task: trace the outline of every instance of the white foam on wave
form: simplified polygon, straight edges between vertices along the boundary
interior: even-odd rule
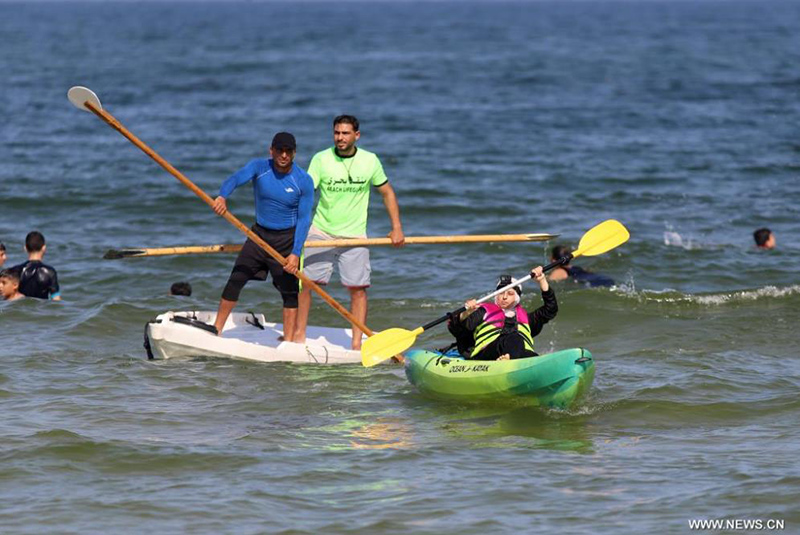
[[[678,233],[674,231],[665,231],[663,235],[664,239],[664,245],[668,246],[679,247],[688,250],[695,248],[695,244],[693,243],[691,239],[684,240],[684,238]]]
[[[800,285],[793,285],[785,287],[767,286],[756,289],[705,295],[698,295],[684,294],[677,296],[661,296],[660,294],[674,293],[675,290],[654,291],[650,290],[641,293],[641,297],[648,301],[654,301],[660,303],[694,303],[702,305],[714,306],[718,306],[732,303],[754,301],[764,298],[775,299],[800,294]]]
[[[714,250],[723,249],[730,246],[726,244],[701,242],[691,237],[685,237],[675,230],[671,224],[665,223],[666,229],[663,234],[663,242],[666,247],[677,247],[688,251],[693,250]]]
[[[724,304],[729,302],[746,301],[754,301],[761,298],[777,298],[784,297],[796,294],[800,294],[800,285],[792,285],[792,286],[781,288],[774,286],[768,286],[758,289],[735,292],[724,294],[701,296],[694,296],[697,302],[701,304],[714,305]]]
[[[611,292],[621,293],[625,295],[636,295],[636,288],[633,270],[628,270],[624,280],[608,288]]]
[[[688,250],[692,248],[692,244],[691,240],[686,240],[674,229],[673,225],[665,221],[665,225],[666,229],[663,234],[664,245],[670,247],[679,247]]]

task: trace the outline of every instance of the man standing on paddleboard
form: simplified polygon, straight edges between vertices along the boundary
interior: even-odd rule
[[[405,240],[395,193],[387,178],[380,161],[375,154],[355,146],[360,137],[359,122],[355,116],[339,115],[333,121],[334,146],[317,153],[310,162],[308,171],[319,191],[319,201],[309,236],[310,240],[329,240],[343,238],[366,238],[370,189],[373,185],[381,194],[391,222],[392,229],[389,235],[394,246],[402,246]],[[316,283],[323,285],[329,282],[336,262],[342,284],[348,288],[351,299],[350,311],[363,325],[367,316],[367,288],[371,285],[369,251],[366,247],[337,247],[333,248],[316,248],[305,251],[303,273]],[[305,342],[306,328],[311,301],[310,289],[304,287],[300,294],[295,342]],[[352,348],[358,351],[361,347],[362,332],[353,324]]]
[[[221,216],[228,210],[226,200],[236,188],[252,181],[255,199],[256,222],[251,229],[268,244],[288,260],[284,267],[253,241],[248,239],[241,250],[222,294],[214,326],[220,335],[228,317],[238,301],[241,290],[249,280],[266,280],[268,274],[272,274],[273,284],[280,293],[283,300],[283,315],[284,337],[285,341],[293,341],[297,315],[299,285],[296,276],[299,266],[299,259],[310,227],[314,198],[314,184],[310,176],[293,162],[296,154],[296,142],[292,133],[280,132],[274,136],[270,150],[271,159],[254,159],[222,183],[219,196],[214,200],[214,211]]]

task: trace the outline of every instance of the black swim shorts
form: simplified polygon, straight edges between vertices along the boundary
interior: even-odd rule
[[[267,280],[267,274],[271,274],[275,288],[281,293],[284,308],[297,308],[299,287],[298,280],[295,276],[285,272],[282,265],[254,242],[248,238],[237,258],[228,281],[222,293],[223,298],[230,301],[238,301],[242,289],[249,280]],[[291,254],[294,243],[295,228],[280,230],[271,230],[256,224],[251,228],[254,232],[280,254],[285,257]]]

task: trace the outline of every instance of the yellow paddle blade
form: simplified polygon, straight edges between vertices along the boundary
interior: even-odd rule
[[[628,230],[617,220],[610,219],[599,224],[586,232],[580,241],[578,249],[572,253],[573,257],[584,256],[595,256],[606,252],[628,241],[630,235]]]
[[[366,339],[363,344],[361,350],[363,367],[371,367],[393,356],[401,353],[410,347],[414,342],[417,336],[425,330],[421,326],[413,331],[400,328],[392,328],[376,334]]]

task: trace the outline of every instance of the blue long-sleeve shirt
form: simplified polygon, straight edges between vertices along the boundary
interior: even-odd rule
[[[286,174],[274,170],[272,159],[259,158],[251,161],[244,167],[225,180],[221,186],[219,194],[226,199],[240,186],[253,181],[256,217],[257,222],[260,226],[273,230],[283,230],[295,227],[293,254],[300,256],[310,227],[314,198],[314,187],[312,178],[299,166],[293,164],[290,172]]]

